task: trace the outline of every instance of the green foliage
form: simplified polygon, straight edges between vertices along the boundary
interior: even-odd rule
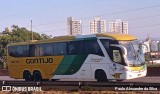
[[[5,52],[6,46],[10,43],[20,42],[24,42],[28,41],[32,39],[32,32],[23,27],[21,28],[16,25],[13,25],[12,28],[13,28],[12,32],[8,32],[8,33],[1,36],[0,37],[0,58],[3,58],[3,60],[6,55]],[[45,34],[41,34],[41,36],[39,33],[33,32],[33,40],[41,40],[48,39],[51,37]],[[5,62],[0,62],[0,66]],[[5,61],[4,59],[3,61]]]

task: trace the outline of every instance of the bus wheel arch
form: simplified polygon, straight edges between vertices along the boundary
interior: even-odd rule
[[[24,69],[23,75],[23,79],[25,79],[25,81],[32,81],[33,79],[32,80],[32,76],[30,72],[31,71],[25,70]]]
[[[42,76],[40,71],[38,70],[34,70],[33,73],[33,80],[36,81],[42,81]]]
[[[108,81],[107,76],[104,70],[100,69],[97,69],[95,72],[95,79],[97,79],[97,82],[107,82]]]

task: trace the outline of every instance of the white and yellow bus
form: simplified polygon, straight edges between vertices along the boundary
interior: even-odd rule
[[[146,66],[143,53],[142,52],[141,47],[134,36],[125,34],[107,33],[102,34],[81,35],[73,36],[65,36],[55,37],[51,39],[47,40],[27,42],[15,43],[9,44],[7,47],[8,54],[7,59],[9,75],[11,78],[20,79],[24,79],[27,81],[41,81],[45,79],[47,80],[52,79],[68,80],[87,81],[95,80],[101,82],[112,80],[117,80],[132,79],[140,77],[146,76],[147,69]]]

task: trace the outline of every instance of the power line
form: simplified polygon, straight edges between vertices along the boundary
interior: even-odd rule
[[[140,27],[133,27],[129,29],[131,30],[139,28],[144,28],[148,27],[146,28],[151,27],[160,26],[160,24],[156,24],[152,25],[148,25]],[[63,28],[63,29],[52,30],[46,31],[42,31],[45,32],[53,32],[57,31],[68,30],[67,28]],[[82,26],[82,28],[86,27],[90,27],[88,26]]]
[[[128,10],[117,12],[105,14],[97,15],[98,16],[112,15],[115,14],[128,13],[129,12],[138,11],[151,8],[160,7],[160,5],[155,5],[157,6],[152,6],[141,8],[134,9]],[[153,16],[142,17],[130,19],[128,20],[135,20],[133,21],[138,20],[149,18],[151,18],[155,17],[160,16],[160,15],[151,15]],[[58,22],[47,23],[41,24],[33,25],[33,27],[40,26],[48,25],[53,24],[65,22],[67,21],[56,21]],[[45,32],[50,32],[53,31],[51,32],[55,31],[53,32],[57,31],[68,30],[67,28],[62,28],[64,29],[58,29],[54,30],[44,31]],[[133,29],[139,28],[143,28],[157,26],[160,24],[156,24],[156,25],[147,26],[132,28]],[[79,18],[80,19],[86,19],[91,18],[96,16],[89,16],[91,17]],[[83,28],[86,27],[90,27],[88,26],[82,26]],[[27,27],[29,27],[28,25]]]
[[[129,28],[132,29],[142,28],[151,27],[155,27],[160,26],[160,24],[156,24],[152,25],[149,25],[138,27]]]
[[[142,19],[151,18],[155,17],[160,16],[159,14],[157,15],[155,15],[143,17],[135,18],[127,20],[128,21],[129,21],[142,20]],[[57,30],[53,30],[51,31],[56,31],[67,30],[67,28],[62,28],[64,29],[57,29],[59,30],[55,29]],[[86,27],[90,27],[88,26],[82,26],[82,28]],[[47,31],[45,32],[50,32],[51,30]],[[141,27],[135,27],[138,28],[143,28]],[[145,26],[148,27],[150,26]],[[153,24],[152,26],[154,26]],[[159,24],[158,23],[158,25],[159,25]]]
[[[129,21],[142,20],[147,18],[151,18],[160,16],[160,14],[156,15],[154,15],[150,16],[142,17],[130,19],[126,20]]]
[[[133,9],[122,11],[110,13],[98,15],[88,17],[80,18],[77,19],[87,19],[99,16],[104,16],[108,15],[106,16],[111,15],[118,14],[127,13],[135,11],[138,11],[152,8],[160,7],[160,5],[156,5],[154,6],[150,6],[141,8]]]
[[[66,22],[64,21],[59,21],[55,22],[47,23],[41,24],[33,25],[33,27],[41,26],[54,24]],[[24,26],[27,27],[31,27],[29,26]]]
[[[152,8],[160,7],[160,5],[156,5],[154,6],[150,6],[141,8],[133,9],[122,11],[110,13],[97,15],[88,17],[80,18],[77,19],[83,19],[81,20],[86,19],[87,19],[99,16],[104,16],[108,15],[106,16],[111,15],[118,14],[127,13],[135,11],[138,11]],[[45,23],[34,25],[33,24],[33,28],[35,26],[41,26],[54,24],[66,22],[67,21],[59,21],[55,22]],[[29,26],[23,26],[26,27],[31,27]],[[76,19],[75,18],[75,20],[76,20]]]
[[[160,16],[159,14],[158,15],[146,16],[146,17],[133,18],[133,19],[129,19],[129,21],[132,21],[132,20],[135,21],[135,20],[142,20],[142,19],[146,19],[146,18],[153,18],[154,17]],[[62,30],[69,30],[67,28],[63,28],[63,29],[49,30],[49,31],[45,31],[45,32],[51,32],[51,31],[62,31]],[[137,28],[153,27],[153,26],[158,26],[159,24],[156,24],[156,25],[151,25],[152,26],[136,27],[132,29],[136,29]],[[82,28],[85,28],[90,26],[82,26]],[[128,21],[128,20],[127,20]]]

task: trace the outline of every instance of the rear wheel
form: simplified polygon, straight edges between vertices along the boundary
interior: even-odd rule
[[[32,77],[31,73],[29,71],[25,71],[23,74],[23,79],[25,79],[25,81],[32,81],[33,80]]]
[[[120,79],[115,80],[121,82],[124,80]]]
[[[97,80],[97,82],[107,82],[108,80],[106,75],[104,71],[102,70],[97,70],[95,74],[95,76]]]
[[[49,79],[41,79],[44,81],[49,81]]]
[[[39,71],[35,71],[33,74],[33,80],[36,81],[42,81],[42,77],[40,72]]]

